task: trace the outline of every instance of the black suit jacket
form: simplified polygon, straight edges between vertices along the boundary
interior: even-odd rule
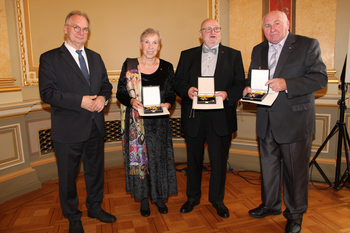
[[[51,129],[52,139],[58,142],[65,143],[74,143],[86,141],[90,135],[93,117],[102,137],[105,135],[104,124],[104,112],[91,112],[81,108],[82,99],[84,95],[93,95],[104,96],[108,101],[111,94],[112,86],[109,82],[106,69],[101,56],[95,52],[86,48],[85,49],[89,66],[90,73],[91,87],[88,83],[76,62],[64,44],[60,47],[49,51],[42,54],[40,58],[39,73],[39,84],[40,94],[43,101],[51,105]]]
[[[217,64],[214,75],[215,79],[215,91],[226,91],[228,95],[228,99],[224,101],[224,109],[214,110],[201,110],[203,111],[210,111],[212,119],[216,119],[212,123],[216,132],[220,136],[225,136],[231,134],[237,130],[236,109],[236,102],[241,98],[244,85],[244,70],[240,51],[219,44]],[[180,96],[182,100],[181,105],[181,112],[182,128],[185,133],[193,137],[197,136],[200,125],[201,111],[197,109],[192,117],[190,117],[192,108],[192,101],[187,94],[190,87],[198,87],[198,77],[201,77],[201,65],[202,45],[188,50],[182,51],[178,66],[177,67],[174,83],[174,87],[176,94]]]
[[[321,58],[321,52],[318,40],[289,33],[281,52],[274,74],[274,78],[284,78],[287,85],[287,91],[281,91],[276,100],[271,107],[259,105],[257,107],[257,117],[256,122],[257,136],[264,139],[266,134],[268,119],[270,119],[270,124],[275,140],[279,143],[290,143],[299,141],[311,136],[315,133],[315,113],[314,92],[326,87],[328,82],[327,71],[326,67]],[[266,40],[253,48],[247,82],[250,86],[250,77],[251,69],[268,69],[268,53],[269,45]]]

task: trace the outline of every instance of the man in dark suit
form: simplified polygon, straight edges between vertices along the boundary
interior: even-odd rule
[[[229,212],[227,208],[223,203],[225,188],[225,183],[227,167],[226,163],[233,132],[237,131],[236,108],[236,101],[240,100],[244,85],[244,70],[240,51],[221,45],[221,28],[219,23],[213,19],[206,19],[202,24],[199,32],[200,38],[204,41],[202,45],[182,52],[177,69],[173,87],[182,100],[181,105],[181,120],[187,146],[187,193],[188,200],[180,209],[180,213],[188,213],[192,211],[194,207],[200,203],[201,193],[201,179],[203,167],[204,144],[207,140],[211,164],[211,172],[209,194],[209,200],[217,211],[218,215],[224,218],[229,217]],[[198,77],[211,76],[215,78],[215,86],[216,96],[221,96],[224,101],[224,108],[213,110],[198,110],[192,109],[192,104],[193,98],[198,90]]]
[[[64,28],[66,39],[65,43],[60,47],[47,52],[41,55],[39,69],[39,82],[40,94],[43,101],[51,105],[51,130],[58,167],[60,200],[63,214],[69,221],[69,232],[84,232],[81,221],[82,212],[77,209],[79,200],[77,194],[75,181],[78,173],[81,156],[83,154],[84,171],[87,193],[86,204],[88,212],[88,217],[98,219],[103,222],[115,222],[116,218],[102,209],[100,205],[103,199],[104,177],[104,115],[103,110],[111,95],[112,86],[109,82],[105,66],[99,54],[84,47],[90,27],[90,23],[87,15],[75,10],[67,15]]]
[[[314,92],[326,87],[328,80],[326,67],[321,58],[321,51],[317,40],[303,36],[295,35],[288,31],[289,27],[289,22],[285,13],[278,11],[272,11],[263,18],[263,28],[266,40],[253,48],[246,89],[243,94],[251,91],[250,87],[251,69],[270,69],[270,79],[266,84],[274,91],[280,93],[272,106],[257,105],[256,127],[260,154],[262,179],[261,192],[262,203],[259,207],[249,211],[251,217],[260,218],[270,215],[276,215],[281,214],[281,187],[283,182],[283,195],[286,209],[283,213],[287,221],[285,232],[301,232],[302,217],[308,207],[309,168],[309,159],[311,151],[312,136],[315,132],[315,113]]]

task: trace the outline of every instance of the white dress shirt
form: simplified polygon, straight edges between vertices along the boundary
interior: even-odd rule
[[[66,43],[68,42],[65,42],[65,45],[68,50],[71,54],[79,67],[80,69],[80,61],[79,63],[78,53],[76,53],[76,49],[71,46]],[[85,51],[83,46],[82,49],[79,50],[82,50],[82,53],[81,53],[85,60],[86,66],[88,70],[88,71],[90,75],[88,61]]]
[[[217,51],[215,55],[211,52],[205,53],[202,51],[202,61],[201,70],[202,76],[214,76],[216,66],[218,55],[218,49],[219,45],[217,45],[211,48],[216,48]],[[207,48],[204,44],[203,46]]]

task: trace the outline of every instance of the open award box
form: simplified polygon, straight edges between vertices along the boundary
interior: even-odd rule
[[[197,103],[200,104],[216,104],[216,95],[215,97],[214,77],[198,77],[198,94]]]
[[[144,114],[161,113],[164,111],[160,105],[161,103],[160,95],[160,91],[159,86],[144,86],[146,87],[142,87],[142,96],[144,109]]]
[[[243,98],[243,100],[261,101],[267,96],[269,87],[264,85],[269,79],[269,70],[267,69],[252,69],[251,72],[251,87],[252,91],[246,94]]]

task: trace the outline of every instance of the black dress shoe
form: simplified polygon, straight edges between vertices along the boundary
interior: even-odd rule
[[[192,200],[188,199],[185,204],[183,204],[180,210],[181,213],[188,213],[192,211],[195,205],[196,206],[200,204],[200,200]]]
[[[102,209],[95,211],[88,212],[88,217],[93,218],[95,218],[101,221],[101,222],[112,223],[116,221],[116,217],[113,215],[109,213],[108,213]]]
[[[278,215],[282,213],[282,211],[280,210],[272,210],[267,207],[263,204],[260,205],[260,206],[256,208],[251,210],[248,212],[251,217],[258,218],[262,218],[271,215]]]
[[[148,208],[149,209],[144,209],[140,208],[140,212],[143,217],[147,217],[150,216],[150,209]]]
[[[79,219],[78,221],[69,221],[69,233],[84,233],[84,229],[83,228],[82,223]]]
[[[224,218],[228,218],[230,216],[228,208],[221,202],[220,203],[214,204],[212,204],[215,209],[217,210],[217,214],[221,217]]]
[[[285,233],[300,233],[301,231],[302,218],[298,219],[292,220],[287,220],[287,223],[285,229]]]
[[[167,214],[168,213],[168,209],[166,205],[165,206],[165,203],[163,207],[161,207],[156,204],[156,205],[158,209],[159,213],[163,214]]]

